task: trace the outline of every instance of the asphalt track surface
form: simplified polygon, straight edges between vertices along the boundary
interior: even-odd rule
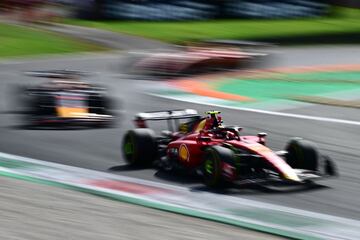
[[[89,240],[142,239],[153,240],[182,239],[192,240],[201,239],[218,240],[227,239],[268,240],[285,239],[282,238],[227,225],[194,218],[177,214],[160,211],[101,198],[84,193],[63,189],[52,186],[46,186],[9,178],[0,177],[0,193],[1,203],[0,210],[2,214],[0,221],[0,228],[2,235],[2,239],[34,239],[39,240],[60,239],[85,239]]]
[[[43,160],[103,171],[110,171],[115,174],[120,174],[134,177],[192,187],[196,191],[204,190],[197,179],[180,176],[173,176],[153,169],[131,170],[126,167],[121,155],[120,148],[122,136],[126,130],[132,128],[131,116],[140,111],[159,110],[177,108],[195,108],[201,113],[214,107],[163,99],[143,94],[143,87],[147,85],[156,84],[156,81],[135,80],[126,75],[121,73],[124,60],[120,55],[88,55],[76,58],[68,57],[7,63],[0,63],[0,151]],[[275,149],[282,149],[290,137],[299,136],[317,142],[321,151],[334,159],[337,163],[341,177],[322,182],[322,186],[314,189],[279,192],[270,192],[252,187],[242,189],[232,190],[226,194],[302,209],[360,220],[360,192],[359,158],[360,126],[292,118],[220,108],[226,124],[236,124],[244,127],[244,133],[254,134],[264,131],[268,133],[268,145]],[[17,109],[16,96],[12,91],[13,85],[34,83],[42,80],[36,80],[24,76],[20,73],[25,70],[46,70],[62,68],[101,72],[100,78],[90,80],[99,81],[110,88],[112,95],[117,97],[121,102],[122,112],[121,117],[116,128],[108,129],[66,130],[26,130],[21,128],[18,115],[12,111]],[[360,63],[359,55],[360,51],[355,45],[346,47],[308,47],[300,49],[278,49],[279,53],[269,65],[273,66],[299,66],[321,64]],[[342,118],[360,121],[358,109],[345,109],[326,106],[315,105],[308,108],[290,110],[293,112],[318,116],[333,117],[337,116]]]

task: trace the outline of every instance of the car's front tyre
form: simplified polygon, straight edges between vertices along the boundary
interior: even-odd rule
[[[234,156],[233,151],[227,148],[219,146],[213,146],[206,149],[204,155],[203,163],[202,168],[202,174],[205,185],[211,188],[225,188],[228,182],[224,178],[222,171],[222,166],[223,162],[234,162]]]
[[[315,171],[319,170],[318,169],[319,154],[316,146],[313,142],[299,138],[294,138],[289,141],[289,142],[286,147],[287,154],[286,155],[286,162],[293,168],[305,169]]]

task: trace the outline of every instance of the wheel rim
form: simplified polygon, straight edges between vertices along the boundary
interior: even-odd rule
[[[134,146],[133,142],[132,142],[130,137],[128,137],[124,145],[124,151],[126,156],[127,156],[130,160],[134,152]]]
[[[209,175],[213,175],[214,171],[214,164],[212,160],[211,159],[207,159],[205,162],[205,172]]]

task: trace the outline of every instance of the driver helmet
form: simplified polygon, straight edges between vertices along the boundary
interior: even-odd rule
[[[222,120],[221,116],[217,115],[221,113],[220,111],[208,111],[205,113],[209,115],[208,116],[206,119],[205,129],[209,130],[214,129],[221,127],[222,127]]]

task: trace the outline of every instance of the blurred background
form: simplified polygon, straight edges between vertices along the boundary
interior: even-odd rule
[[[174,0],[170,1],[154,0],[86,0],[82,1],[62,0],[31,0],[27,1],[15,0],[1,0],[1,6],[3,13],[21,14],[24,18],[30,17],[34,19],[22,19],[30,21],[45,20],[49,20],[53,17],[72,17],[86,19],[113,19],[136,20],[201,20],[235,18],[270,19],[281,19],[311,17],[317,17],[334,13],[334,5],[354,8],[359,7],[359,3],[354,0],[345,0],[341,1],[333,0],[301,0],[293,1],[283,0],[273,1],[251,0],[238,1],[228,0],[212,0],[208,1],[200,0],[182,1]]]
[[[317,0],[313,1],[307,0],[290,1],[286,0],[269,1],[255,0],[234,1],[232,0],[212,0],[208,1],[200,0],[182,1],[174,0],[170,1],[154,0],[85,0],[80,2],[71,0],[31,0],[27,1],[15,0],[1,0],[1,6],[3,13],[14,13],[23,11],[28,13],[33,12],[33,18],[39,17],[41,12],[46,12],[50,13],[53,9],[53,15],[64,16],[68,16],[91,19],[124,19],[147,20],[194,20],[209,19],[240,18],[264,18],[269,19],[288,18],[311,17],[324,15],[332,11],[333,6],[340,6],[354,8],[359,7],[359,3],[354,0]],[[165,9],[171,9],[174,11],[162,11]]]

